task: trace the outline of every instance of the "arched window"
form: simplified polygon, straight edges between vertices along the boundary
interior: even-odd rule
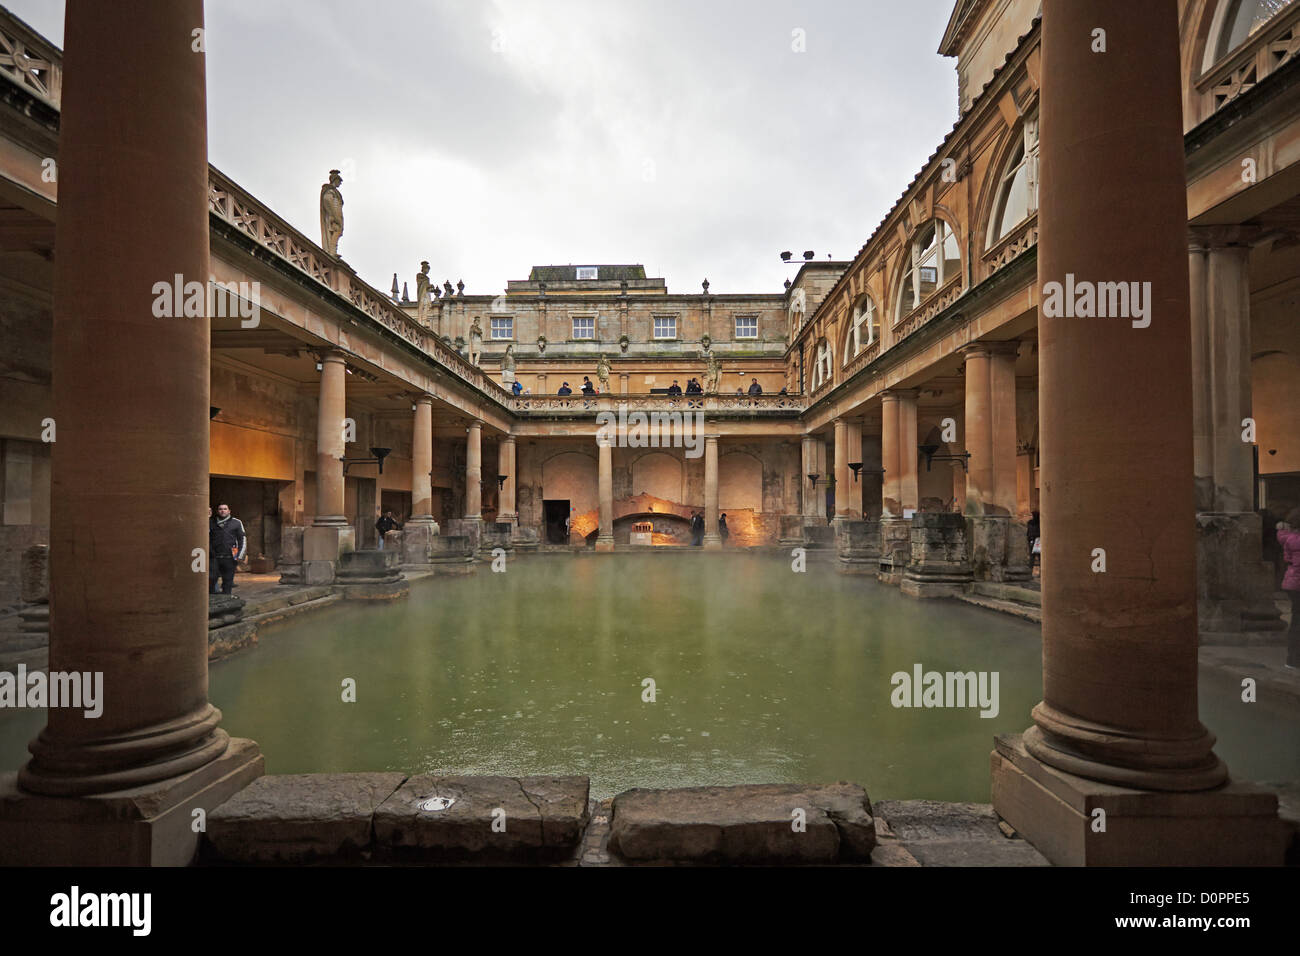
[[[1249,38],[1282,10],[1290,5],[1295,0],[1223,0],[1225,7],[1216,41],[1213,47],[1213,62],[1220,60],[1244,44]]]
[[[844,363],[848,362],[860,352],[878,340],[879,336],[879,321],[873,301],[870,296],[863,295],[854,307],[851,326],[849,327],[844,356]]]
[[[900,318],[919,306],[928,296],[952,278],[960,274],[961,263],[958,243],[955,235],[942,219],[934,219],[921,230],[911,245],[898,295],[897,314]]]
[[[816,356],[813,373],[812,390],[815,391],[831,380],[833,373],[833,348],[829,340],[823,339],[818,343],[816,350]]]
[[[1036,211],[1038,202],[1038,118],[1036,113],[1025,119],[1022,125],[1020,141],[1013,153],[1000,182],[998,196],[991,223],[990,244],[996,243]]]

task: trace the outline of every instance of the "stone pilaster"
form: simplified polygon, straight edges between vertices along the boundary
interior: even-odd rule
[[[598,436],[598,531],[595,550],[602,551],[614,551],[613,515],[612,440],[607,436]]]
[[[339,556],[355,548],[355,530],[349,526],[345,512],[345,486],[342,459],[345,455],[346,379],[346,363],[342,352],[331,350],[320,354],[321,376],[319,390],[317,432],[317,512],[310,527],[304,532],[302,569],[304,583],[308,585],[328,585],[334,582]]]
[[[891,584],[900,584],[903,571],[911,557],[911,515],[919,506],[917,463],[917,389],[895,389],[882,393],[882,418],[881,459],[883,468],[881,534],[880,579]]]
[[[719,531],[718,458],[718,435],[705,435],[705,533],[702,546],[707,550],[721,550],[722,542]]]

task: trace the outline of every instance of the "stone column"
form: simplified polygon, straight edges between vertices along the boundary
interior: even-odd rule
[[[346,380],[346,365],[344,355],[336,350],[321,355],[321,374],[318,403],[316,480],[317,484],[317,511],[312,524],[318,527],[338,527],[347,525],[342,458],[345,454],[344,421],[346,414],[345,384]]]
[[[801,461],[802,473],[801,481],[802,495],[802,513],[805,518],[814,518],[818,515],[817,502],[819,494],[818,488],[808,476],[812,474],[817,474],[819,483],[826,478],[818,472],[817,447],[820,441],[815,436],[807,435],[802,437],[802,457]]]
[[[466,504],[465,519],[469,521],[481,521],[482,478],[481,459],[481,438],[482,420],[472,420],[467,429],[466,480]]]
[[[518,519],[516,508],[516,471],[515,467],[516,443],[514,436],[504,435],[499,443],[498,474],[507,476],[500,489],[497,521],[517,525]]]
[[[1242,437],[1251,414],[1249,250],[1259,230],[1225,226],[1193,229],[1189,266],[1191,270],[1194,437],[1198,538],[1198,619],[1201,643],[1247,643],[1283,626],[1272,600],[1273,568],[1262,560],[1262,520],[1254,510],[1254,445]]]
[[[612,441],[609,436],[598,436],[599,463],[598,482],[598,533],[596,543],[596,551],[614,551],[613,517]]]
[[[901,518],[905,509],[917,509],[919,501],[917,466],[916,401],[917,389],[896,389],[882,393],[882,431],[881,444],[884,473],[882,485],[883,496],[882,509],[885,516],[891,518]]]
[[[718,481],[718,435],[705,435],[705,533],[702,546],[707,550],[721,549],[722,545],[718,524],[719,508]]]
[[[345,489],[342,458],[345,454],[344,436],[346,363],[342,352],[334,350],[320,354],[321,374],[318,403],[316,480],[317,494],[316,512],[311,527],[305,529],[303,547],[303,580],[308,586],[334,584],[340,555],[355,548],[355,530],[349,526],[345,510]]]
[[[426,394],[418,397],[415,404],[412,440],[412,513],[406,525],[428,525],[434,522],[432,511],[432,482],[431,475],[433,463],[432,397]]]
[[[1002,580],[1028,577],[1027,549],[1018,547],[1012,532],[1012,518],[1017,508],[1016,447],[1016,398],[1015,365],[1019,342],[1007,342],[978,342],[961,351],[965,359],[965,447],[971,456],[965,480],[965,512],[970,527],[973,570],[976,578]]]
[[[1042,482],[1044,699],[1033,710],[1034,725],[1022,735],[999,736],[993,759],[993,803],[998,812],[1055,863],[1192,864],[1280,861],[1282,849],[1275,797],[1238,784],[1206,795],[1193,793],[1223,786],[1228,770],[1212,751],[1214,738],[1198,720],[1192,457],[1192,399],[1184,163],[1177,11],[1174,0],[1050,3],[1042,27],[1040,239],[1039,243]],[[1141,317],[1075,318],[1048,303],[1079,282],[1148,282],[1146,325]],[[1092,52],[1097,29],[1105,29],[1108,53]],[[1094,808],[1106,812],[1105,831],[1097,829]]]
[[[78,1],[67,4],[59,163],[60,180],[52,351],[53,413],[60,431],[52,455],[50,670],[102,675],[100,716],[86,717],[83,706],[52,707],[19,775],[0,775],[0,865],[184,865],[194,854],[197,837],[189,828],[190,808],[212,809],[261,772],[262,759],[252,741],[233,740],[218,726],[222,714],[208,702],[207,573],[194,554],[207,552],[209,335],[207,316],[184,317],[183,302],[171,301],[174,317],[156,318],[154,284],[194,283],[206,290],[209,277],[205,57],[190,50],[190,31],[204,26],[201,0],[140,0],[125,5]]]
[[[862,422],[837,419],[834,423],[836,495],[835,523],[840,525],[844,522],[862,520],[862,487],[860,474],[856,476],[848,463],[862,461]]]

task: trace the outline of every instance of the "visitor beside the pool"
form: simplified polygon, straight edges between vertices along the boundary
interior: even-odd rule
[[[387,510],[383,514],[376,522],[375,526],[379,534],[378,549],[384,550],[384,537],[388,531],[400,529],[402,525],[396,521],[393,511]]]
[[[239,519],[233,517],[229,504],[218,504],[216,517],[210,517],[209,534],[209,594],[217,594],[217,579],[219,575],[222,582],[222,593],[228,595],[232,594],[236,563],[244,558],[247,541],[244,527]]]
[[[1031,555],[1031,576],[1033,569],[1041,565],[1041,540],[1040,515],[1039,511],[1033,511],[1026,531],[1028,548]]]
[[[701,513],[697,511],[692,513],[691,524],[692,546],[700,546],[702,543],[705,525],[704,519]]]
[[[725,513],[723,513],[719,516],[718,527],[718,533],[724,545],[729,537],[729,530],[727,526]]]
[[[1290,668],[1300,668],[1300,507],[1288,513],[1286,520],[1276,525],[1277,539],[1282,548],[1286,568],[1281,588],[1287,593],[1292,609],[1290,625],[1288,631],[1286,666]]]
[[[561,386],[557,393],[558,395],[563,396],[572,395],[572,390],[566,380]]]

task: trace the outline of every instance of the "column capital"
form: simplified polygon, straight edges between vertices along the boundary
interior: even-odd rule
[[[415,404],[426,404],[431,406],[434,400],[433,396],[427,393],[423,393],[415,396],[413,400]]]
[[[502,444],[516,444],[516,437],[512,434],[504,433],[499,440]]]
[[[1264,231],[1261,227],[1244,225],[1212,225],[1188,227],[1188,239],[1189,249],[1194,252],[1207,251],[1231,247],[1244,247],[1248,248],[1260,239]]]
[[[957,354],[965,358],[976,356],[985,356],[992,357],[999,356],[1018,355],[1020,347],[1020,340],[1014,338],[1013,340],[999,341],[977,340],[956,350]]]
[[[880,392],[879,396],[882,402],[888,401],[893,402],[908,400],[914,400],[918,397],[920,389],[915,388],[893,388]]]
[[[335,348],[320,348],[312,351],[318,362],[325,363],[346,363],[346,353],[339,349]]]

